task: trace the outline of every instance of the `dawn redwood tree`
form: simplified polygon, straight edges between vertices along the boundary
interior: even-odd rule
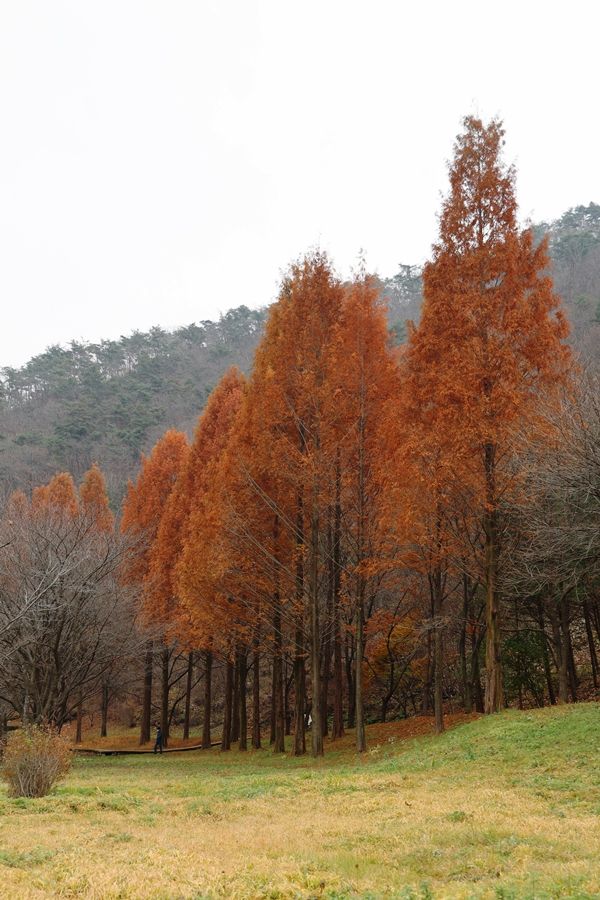
[[[223,498],[219,476],[220,468],[242,402],[245,380],[239,370],[232,368],[223,377],[212,393],[198,423],[187,463],[183,468],[170,505],[166,509],[156,545],[157,572],[162,570],[162,578],[168,577],[168,589],[176,600],[173,610],[173,628],[179,639],[191,647],[204,649],[205,655],[205,700],[203,744],[210,744],[210,721],[212,654],[217,653],[225,660],[226,670],[225,721],[223,749],[229,749],[229,732],[233,691],[233,659],[242,652],[235,639],[240,635],[236,628],[245,619],[230,579],[231,561],[228,534],[223,521]],[[245,692],[242,698],[244,709]]]
[[[321,701],[321,652],[324,563],[328,517],[335,478],[324,444],[331,407],[326,401],[332,386],[328,379],[330,350],[334,327],[339,322],[343,290],[325,254],[313,251],[291,267],[282,284],[278,301],[271,308],[264,337],[257,351],[251,387],[254,393],[255,417],[261,428],[256,432],[257,448],[255,464],[250,467],[249,478],[272,511],[272,542],[278,553],[274,554],[273,611],[273,629],[276,636],[281,633],[284,619],[281,600],[287,594],[294,599],[287,604],[285,619],[293,621],[295,720],[294,753],[304,753],[304,724],[305,660],[309,649],[312,702],[312,755],[318,756],[323,754],[323,727]],[[274,662],[281,658],[281,648],[277,646]]]
[[[374,279],[361,270],[345,290],[339,322],[334,326],[328,355],[329,367],[325,404],[327,411],[323,442],[329,457],[329,470],[336,473],[340,484],[339,497],[333,500],[341,505],[341,538],[345,545],[345,570],[341,590],[348,597],[355,626],[356,644],[355,677],[356,752],[366,751],[363,678],[365,636],[364,629],[367,610],[372,608],[382,578],[378,562],[383,552],[384,535],[379,527],[383,486],[380,474],[385,465],[381,458],[390,456],[384,427],[386,414],[391,400],[398,393],[398,366],[390,346],[385,311]],[[341,678],[341,653],[339,629],[339,576],[335,571],[333,592],[334,668]],[[333,563],[339,571],[339,561],[334,558]]]
[[[486,660],[485,711],[498,711],[504,704],[501,662],[500,581],[500,536],[502,503],[518,483],[512,465],[520,431],[542,427],[536,414],[541,393],[548,393],[567,380],[570,359],[565,340],[568,331],[548,270],[547,240],[536,245],[531,229],[519,230],[515,194],[515,169],[502,162],[503,128],[495,119],[488,126],[475,117],[467,117],[454,149],[454,158],[449,167],[450,191],[442,206],[439,240],[424,271],[424,301],[421,322],[409,339],[409,352],[418,371],[423,396],[429,397],[431,428],[445,435],[453,462],[453,475],[470,491],[473,513],[480,518],[485,538],[481,569],[486,601]]]
[[[175,484],[188,448],[186,436],[181,432],[170,429],[156,444],[148,457],[143,457],[140,473],[135,484],[129,483],[123,506],[121,531],[137,540],[137,545],[124,566],[124,579],[141,587],[142,595],[141,605],[143,618],[147,624],[164,626],[165,610],[171,598],[162,596],[154,588],[150,567],[152,549],[167,500]],[[150,741],[153,661],[153,641],[149,639],[146,646],[144,665],[144,683],[143,706],[140,739],[141,744]],[[165,672],[168,678],[169,667],[164,655],[169,652],[167,646],[163,650],[163,716],[162,726],[164,740],[168,740],[168,723],[165,719],[165,711],[168,707],[168,681],[165,685]]]

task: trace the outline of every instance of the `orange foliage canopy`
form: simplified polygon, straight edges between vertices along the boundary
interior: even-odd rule
[[[105,532],[111,532],[114,526],[114,517],[110,509],[104,476],[97,464],[93,466],[85,475],[79,490],[81,509],[84,514],[98,531]]]
[[[151,621],[156,616],[156,594],[153,589],[150,567],[151,553],[166,503],[175,484],[188,449],[186,436],[181,432],[170,429],[156,444],[148,457],[142,458],[141,471],[135,484],[129,483],[124,503],[121,530],[138,539],[139,545],[131,555],[125,568],[125,578],[143,585],[143,611]]]
[[[172,626],[180,638],[196,648],[209,646],[215,635],[218,609],[217,600],[218,584],[227,561],[218,558],[224,536],[220,527],[222,502],[215,490],[218,468],[242,400],[244,380],[239,370],[232,368],[223,377],[212,393],[196,428],[194,439],[171,496],[165,506],[150,560],[155,606],[166,601],[173,605]]]
[[[432,484],[428,513],[433,519],[443,547],[447,536],[439,527],[449,496],[462,498],[452,509],[468,517],[461,532],[466,538],[464,552],[471,550],[474,521],[481,522],[484,551],[475,563],[485,584],[487,636],[486,709],[491,712],[503,706],[500,654],[498,577],[499,567],[499,506],[516,487],[514,459],[521,446],[521,436],[543,428],[539,400],[567,382],[571,360],[565,340],[568,330],[548,273],[547,241],[535,245],[531,230],[518,230],[513,168],[504,166],[501,155],[504,131],[496,120],[487,125],[470,116],[456,142],[454,159],[450,167],[450,192],[443,206],[440,222],[440,239],[424,272],[424,301],[420,326],[410,334],[404,373],[405,410],[410,425],[407,449],[418,458],[419,476]]]

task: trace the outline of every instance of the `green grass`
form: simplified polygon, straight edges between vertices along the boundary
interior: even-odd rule
[[[50,796],[39,800],[13,800],[0,793],[0,895],[20,897],[177,898],[225,897],[430,898],[600,898],[600,705],[583,704],[531,712],[511,711],[458,726],[439,737],[396,740],[397,724],[371,728],[369,753],[357,759],[348,740],[338,748],[329,746],[323,760],[274,755],[269,751],[221,754],[218,750],[156,756],[78,757],[69,778]]]

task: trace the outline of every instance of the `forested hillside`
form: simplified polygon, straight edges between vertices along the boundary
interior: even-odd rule
[[[78,478],[95,462],[99,462],[107,477],[110,495],[115,503],[119,501],[127,478],[135,471],[141,452],[148,450],[165,430],[173,426],[190,433],[209,394],[228,367],[234,364],[248,372],[266,319],[266,309],[252,310],[243,304],[222,316],[218,322],[202,321],[168,332],[159,327],[99,343],[73,342],[66,347],[52,346],[20,368],[1,369],[0,476],[4,489],[29,488],[65,468]],[[585,358],[600,359],[600,204],[574,207],[554,222],[535,225],[536,237],[549,232],[554,280],[572,325],[572,341]],[[393,342],[404,341],[407,320],[418,320],[421,300],[421,275],[417,266],[401,265],[397,274],[380,282],[387,301],[389,326]]]

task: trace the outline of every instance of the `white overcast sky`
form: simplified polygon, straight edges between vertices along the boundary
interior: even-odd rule
[[[0,294],[3,312],[0,334],[0,365],[19,365],[51,343],[116,336],[157,324],[168,328],[215,316],[240,303],[260,307],[274,298],[281,269],[302,251],[317,244],[330,251],[341,274],[348,273],[362,247],[370,268],[391,276],[400,262],[423,262],[436,235],[436,214],[446,183],[446,163],[463,114],[502,115],[507,129],[507,157],[518,165],[521,216],[548,219],[579,203],[600,202],[600,4],[595,0],[495,0],[423,0],[409,3],[398,0],[160,0],[0,0]]]

